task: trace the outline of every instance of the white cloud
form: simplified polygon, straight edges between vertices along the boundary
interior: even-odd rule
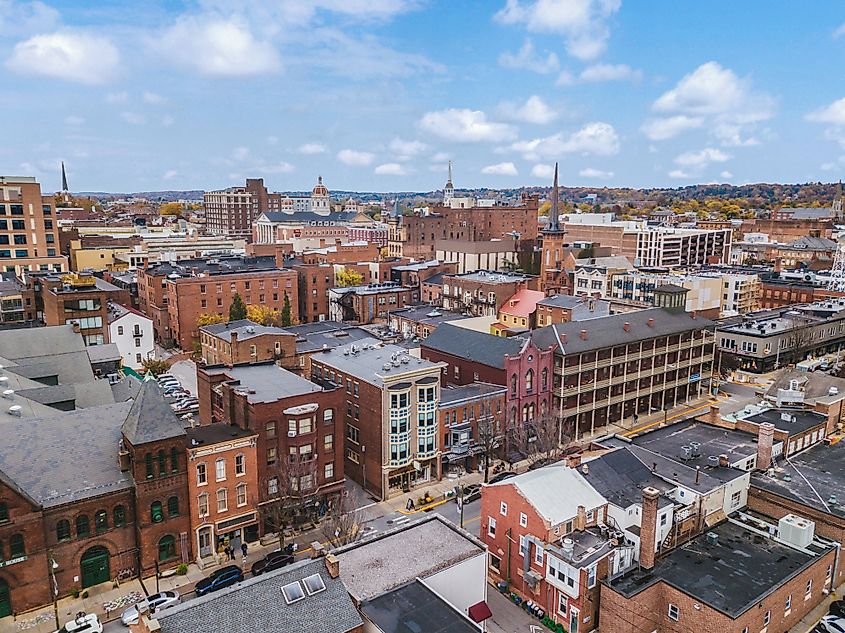
[[[446,152],[437,152],[431,159],[432,162],[440,163],[448,161],[450,159],[450,155]]]
[[[532,168],[531,175],[538,178],[547,179],[552,179],[554,174],[554,166],[550,164],[535,164]]]
[[[502,67],[512,69],[527,70],[541,74],[548,74],[557,71],[559,67],[559,61],[556,53],[550,52],[544,57],[535,53],[534,46],[530,39],[526,39],[522,47],[515,53],[507,51],[500,54],[499,59],[499,63]]]
[[[123,91],[124,92],[108,93],[106,96],[106,102],[110,104],[119,104],[128,102],[129,96],[127,92]]]
[[[268,163],[262,163],[255,168],[256,171],[263,174],[272,174],[289,173],[295,170],[295,167],[291,164],[281,160],[280,162],[267,164]]]
[[[673,116],[648,120],[642,125],[641,129],[648,138],[653,141],[669,139],[689,129],[697,128],[703,125],[704,121],[703,117],[692,117],[685,115],[677,115]]]
[[[838,28],[834,30],[832,36],[835,38],[842,37],[840,36],[845,35],[845,24],[841,24]]]
[[[398,163],[386,163],[377,166],[374,170],[375,175],[384,175],[403,176],[408,175],[409,171],[406,167]]]
[[[510,125],[497,122],[489,121],[483,111],[475,111],[467,109],[448,109],[444,110],[429,112],[424,115],[418,124],[423,131],[453,142],[491,142],[512,140],[516,135],[515,129]]]
[[[614,177],[614,172],[610,171],[605,171],[592,168],[586,168],[579,171],[579,174],[581,177],[598,179],[608,179]]]
[[[568,70],[564,69],[559,75],[555,83],[555,85],[560,87],[573,85],[576,81],[576,77]]]
[[[179,172],[176,170],[171,170],[173,169],[166,171],[164,175],[161,177],[165,180],[172,180],[179,176]]]
[[[642,79],[642,71],[636,70],[625,64],[594,64],[584,69],[580,74],[581,81],[588,82],[623,81],[638,81]]]
[[[327,149],[325,145],[315,142],[311,142],[300,145],[297,151],[302,154],[311,155],[315,155],[325,153]]]
[[[428,146],[423,142],[416,140],[406,140],[396,137],[389,144],[389,149],[396,157],[399,161],[407,161],[423,152],[427,150]]]
[[[752,136],[748,136],[755,128],[757,124],[774,116],[775,100],[767,94],[753,92],[750,81],[739,77],[731,70],[712,61],[703,64],[685,76],[671,89],[659,97],[652,106],[653,110],[668,116],[685,115],[691,120],[703,118],[711,134],[726,146],[754,145],[759,141]],[[674,129],[676,134],[688,128],[678,124]],[[645,125],[660,125],[652,122]]]
[[[733,176],[732,172],[725,170],[721,172],[720,173],[720,177],[724,179],[729,180],[733,178]]]
[[[34,74],[86,84],[100,84],[109,81],[117,72],[120,61],[120,55],[117,49],[108,38],[81,32],[64,30],[49,34],[37,35],[15,45],[12,55],[6,64],[9,69],[22,74]]]
[[[529,31],[558,34],[563,36],[568,53],[580,59],[593,59],[605,50],[610,33],[606,22],[621,7],[621,0],[507,0],[505,7],[495,14],[495,20],[505,24],[523,24]]]
[[[148,104],[155,105],[160,105],[166,103],[167,99],[161,95],[149,91],[145,91],[142,96],[143,101]]]
[[[142,125],[146,123],[146,119],[144,115],[136,112],[128,111],[123,111],[120,115],[123,120],[132,125]]]
[[[525,103],[520,105],[512,102],[505,102],[500,105],[499,110],[502,116],[514,120],[543,125],[549,123],[558,117],[558,113],[550,107],[537,95],[533,95],[528,98]]]
[[[70,115],[65,117],[64,121],[68,125],[76,127],[83,125],[85,123],[85,119],[79,116],[74,115]]]
[[[344,149],[337,153],[337,159],[344,164],[352,166],[368,166],[374,161],[375,155],[371,153],[362,151],[358,151],[350,149]]]
[[[60,22],[60,13],[43,2],[36,0],[28,2],[16,2],[12,0],[0,0],[0,31],[7,37],[18,35],[30,35],[34,32],[45,32],[56,28]]]
[[[483,174],[496,175],[501,175],[514,176],[518,175],[518,171],[513,162],[504,162],[483,167],[481,171]]]
[[[679,155],[674,159],[675,163],[685,167],[702,168],[713,162],[726,162],[732,158],[730,155],[716,148],[705,148],[696,152],[686,152]]]
[[[235,148],[232,152],[231,156],[232,160],[237,161],[243,161],[249,156],[250,152],[249,148],[244,146],[240,146]]]
[[[689,179],[693,177],[692,175],[682,170],[677,169],[669,172],[668,175],[670,178],[681,179]]]
[[[811,122],[827,124],[828,126],[825,130],[825,138],[838,142],[841,146],[845,147],[845,98],[841,98],[824,107],[806,115],[806,119]]]
[[[175,64],[208,76],[232,77],[258,75],[273,73],[281,70],[281,62],[277,51],[269,41],[256,39],[247,23],[239,17],[222,18],[210,16],[183,16],[171,27],[163,31],[161,35],[148,41],[149,47],[156,53],[166,58]]]
[[[592,122],[584,125],[580,130],[568,135],[560,133],[547,137],[534,139],[529,141],[519,141],[511,145],[510,148],[521,153],[528,159],[534,159],[538,157],[546,157],[551,158],[560,154],[571,153],[576,153],[598,155],[610,155],[618,153],[620,148],[619,138],[612,125],[602,122]]]

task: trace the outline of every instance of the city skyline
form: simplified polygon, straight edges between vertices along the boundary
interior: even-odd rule
[[[797,14],[789,7],[757,2],[678,7],[667,2],[644,6],[618,0],[499,0],[489,3],[383,0],[252,2],[145,3],[21,2],[0,2],[0,25],[6,34],[0,54],[8,79],[0,95],[7,117],[6,140],[0,153],[1,173],[36,176],[48,190],[60,189],[60,161],[67,161],[71,189],[90,191],[206,190],[241,184],[245,177],[263,177],[272,190],[305,190],[322,174],[330,189],[366,191],[429,191],[443,186],[448,159],[455,162],[455,186],[503,188],[550,184],[554,161],[560,161],[561,184],[576,186],[672,187],[700,183],[838,181],[845,166],[845,91],[838,87],[845,41],[845,14],[832,2],[814,3]]]

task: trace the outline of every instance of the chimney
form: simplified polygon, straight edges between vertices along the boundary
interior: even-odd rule
[[[658,505],[659,491],[652,487],[647,487],[642,490],[642,507],[640,529],[640,545],[639,562],[642,569],[649,570],[654,567],[657,532]]]
[[[576,468],[581,465],[581,454],[577,453],[567,457],[567,465],[571,468]]]
[[[567,343],[568,338],[566,333],[560,333],[560,338],[562,343]]]
[[[729,466],[729,462],[728,457],[726,454],[720,454],[718,457],[718,463],[719,467],[727,467]]]
[[[630,324],[629,322],[625,322],[623,325],[623,329],[625,332],[629,332],[630,330]]]
[[[695,477],[695,485],[699,485],[700,475],[700,466],[696,466]]]
[[[720,407],[717,405],[710,405],[709,414],[708,412],[707,420],[708,424],[717,425],[721,422]]]
[[[589,466],[586,462],[582,464],[581,469],[582,467],[582,472],[584,475],[588,475],[589,473]]]
[[[74,333],[79,334],[81,333],[81,329],[79,324],[77,321],[73,321],[71,325]]]
[[[339,559],[337,559],[335,555],[331,554],[327,554],[325,557],[325,563],[329,576],[333,579],[338,579],[340,571],[340,566]]]
[[[574,527],[576,531],[584,531],[586,527],[586,508],[582,505],[577,506],[577,514]]]
[[[690,315],[692,319],[696,319],[697,317],[697,315],[695,310],[692,310],[690,313]]]
[[[782,259],[780,258],[776,258],[774,266],[774,272],[778,273],[782,271]]]
[[[233,347],[237,344],[238,340],[238,335],[237,331],[231,331],[230,334],[230,338],[231,344]]]
[[[588,338],[588,334],[587,330],[582,329],[580,332],[580,338],[583,340],[587,340]]]
[[[647,321],[648,328],[649,327],[654,327],[654,320],[653,318],[649,318]]]
[[[771,464],[772,460],[772,450],[775,426],[770,423],[763,423],[759,425],[758,435],[756,469],[760,470],[767,470]]]

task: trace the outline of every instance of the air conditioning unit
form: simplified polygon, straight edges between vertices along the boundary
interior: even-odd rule
[[[815,526],[814,522],[802,517],[793,514],[789,514],[781,518],[778,523],[778,532],[779,540],[787,544],[800,549],[804,549],[810,545],[814,537],[814,530]]]
[[[297,433],[295,430],[289,430],[288,433],[288,437],[291,438],[296,437]]]

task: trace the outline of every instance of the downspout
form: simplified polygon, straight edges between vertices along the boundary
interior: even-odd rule
[[[507,581],[509,586],[511,582],[511,555],[512,539],[511,535],[512,531],[512,528],[508,528],[506,532],[507,548]]]

